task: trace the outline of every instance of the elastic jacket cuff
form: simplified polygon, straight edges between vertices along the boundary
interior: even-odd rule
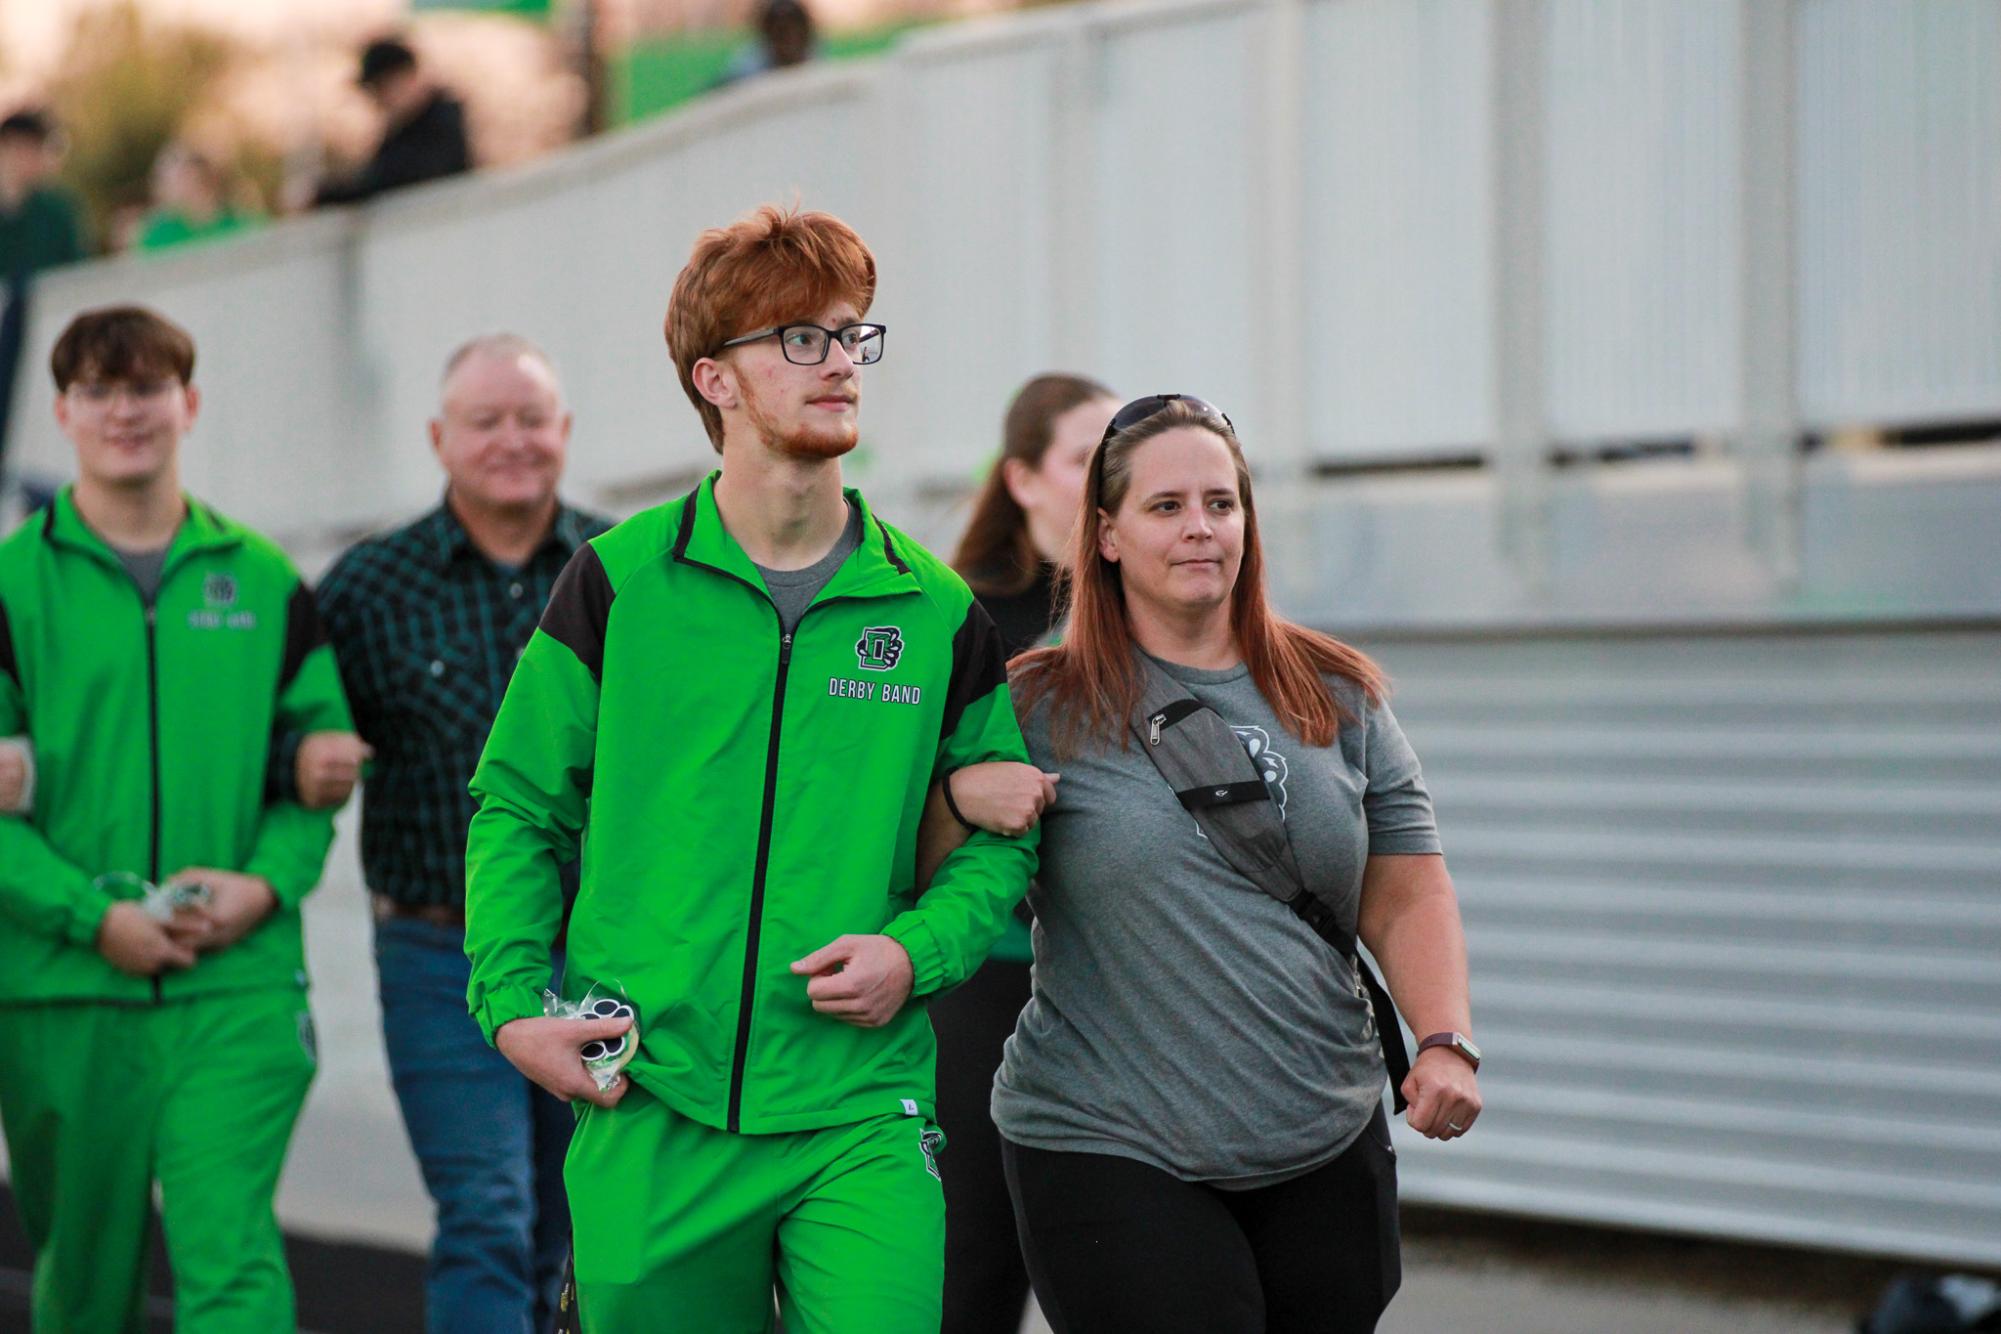
[[[94,949],[101,924],[113,901],[112,897],[87,886],[87,894],[78,897],[76,908],[66,924],[65,937],[71,943],[87,949]]]
[[[884,928],[883,933],[903,946],[909,956],[914,973],[912,997],[922,997],[938,990],[945,984],[944,957],[931,926],[920,914],[913,911],[902,914],[893,920]]]
[[[242,874],[263,880],[271,889],[277,904],[274,913],[288,910],[297,911],[304,899],[318,883],[317,878],[304,879],[284,873],[292,859],[279,855],[268,854],[263,856],[254,856],[242,869]]]
[[[542,994],[527,988],[515,988],[486,998],[474,1014],[489,1045],[495,1045],[498,1029],[515,1019],[544,1017],[545,1009]]]

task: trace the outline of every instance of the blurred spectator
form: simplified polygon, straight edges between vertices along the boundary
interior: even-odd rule
[[[802,64],[818,55],[817,31],[812,16],[801,0],[763,0],[756,22],[757,42],[737,56],[718,81],[717,86],[722,87],[773,70]]]
[[[361,834],[364,878],[373,898],[379,993],[391,1081],[438,1220],[426,1286],[429,1334],[525,1334],[550,1328],[570,1232],[561,1171],[575,1118],[568,1104],[532,1086],[485,1038],[468,1012],[464,880],[472,800],[467,787],[513,670],[566,563],[610,521],[564,504],[557,495],[572,424],[547,354],[519,336],[499,334],[468,341],[448,360],[430,436],[447,481],[444,500],[410,525],[356,544],[339,558],[320,585],[318,598],[363,738],[378,756],[364,790]],[[289,777],[308,806],[344,801],[360,758],[350,753],[327,784],[306,755],[317,739],[281,732],[266,767],[278,783]],[[572,861],[562,871],[567,896],[574,898],[578,868]]]
[[[0,275],[11,281],[42,269],[79,260],[85,253],[79,208],[71,195],[53,182],[61,154],[51,122],[40,112],[22,109],[0,120]]]
[[[224,176],[214,162],[177,140],[166,145],[155,160],[152,175],[154,207],[141,221],[133,244],[141,251],[155,251],[225,235],[255,225],[257,219],[252,213],[234,208],[227,198]]]
[[[438,87],[420,67],[411,48],[397,39],[381,39],[369,44],[363,53],[358,81],[383,111],[388,125],[371,161],[355,176],[321,186],[315,201],[320,204],[356,203],[390,190],[468,171],[471,165],[462,103]]]
[[[104,226],[105,250],[106,255],[121,255],[135,250],[138,246],[140,235],[152,211],[147,202],[120,202],[111,208]]]
[[[85,255],[79,208],[70,194],[52,182],[61,157],[52,124],[40,112],[23,109],[0,120],[0,480],[4,480],[4,466],[13,386],[24,338],[29,277],[39,270],[76,261]]]

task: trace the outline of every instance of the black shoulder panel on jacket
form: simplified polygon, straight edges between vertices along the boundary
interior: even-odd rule
[[[954,638],[951,675],[941,725],[941,737],[948,737],[955,733],[965,709],[1007,681],[1001,639],[991,615],[973,599]]]
[[[289,687],[311,652],[329,642],[327,631],[318,613],[316,602],[304,582],[300,581],[295,585],[288,601],[279,688],[281,692]]]
[[[691,492],[684,501],[678,522],[677,535],[672,551],[673,556],[677,561],[683,557],[692,535],[697,509],[697,493]]]
[[[588,543],[578,548],[557,579],[540,622],[540,629],[569,648],[596,679],[602,676],[606,627],[614,591],[595,547]]]
[[[882,543],[885,557],[898,572],[906,575],[910,574],[910,569],[897,552],[888,530],[885,526],[882,530]]]
[[[12,639],[10,627],[4,603],[0,603],[0,673],[13,678],[18,686],[22,684],[19,669],[17,656]]]

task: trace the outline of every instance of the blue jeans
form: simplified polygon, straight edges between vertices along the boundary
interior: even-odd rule
[[[374,944],[388,1064],[408,1135],[438,1216],[425,1290],[429,1334],[542,1334],[551,1327],[570,1230],[561,1170],[575,1120],[569,1106],[526,1081],[482,1036],[467,1007],[468,968],[461,929],[412,920],[378,920]]]

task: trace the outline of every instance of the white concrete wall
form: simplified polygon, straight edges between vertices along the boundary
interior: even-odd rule
[[[1496,401],[1509,340],[1538,342],[1543,443],[1743,433],[1746,284],[1788,285],[1797,377],[1769,393],[1803,426],[2001,414],[2001,70],[1980,56],[2001,32],[2001,0],[1822,0],[1788,7],[1792,68],[1767,71],[1745,35],[1749,0],[1156,0],[1049,10],[925,32],[876,63],[809,69],[745,86],[523,171],[466,178],[208,249],[87,266],[46,280],[35,304],[15,457],[24,469],[67,473],[39,365],[61,324],[79,307],[123,298],[153,301],[196,332],[209,405],[188,469],[193,484],[248,521],[296,537],[368,526],[423,504],[437,485],[421,434],[442,357],[471,332],[510,327],[546,343],[566,372],[579,417],[578,486],[635,500],[678,486],[712,457],[668,364],[660,327],[670,285],[697,232],[765,201],[796,199],[850,218],[878,250],[890,356],[870,375],[857,477],[890,499],[962,492],[993,451],[1001,405],[1023,377],[1054,365],[1090,371],[1133,393],[1172,388],[1205,394],[1230,410],[1261,468],[1294,477],[1313,465],[1496,451]],[[1773,77],[1794,88],[1787,126],[1797,215],[1778,275],[1760,270],[1745,212],[1747,87]],[[1497,217],[1499,147],[1521,129],[1526,114],[1544,146],[1532,256]],[[1532,105],[1502,114],[1496,101],[1499,31],[1534,24]],[[1501,271],[1530,259],[1543,275],[1539,302],[1495,318]]]

